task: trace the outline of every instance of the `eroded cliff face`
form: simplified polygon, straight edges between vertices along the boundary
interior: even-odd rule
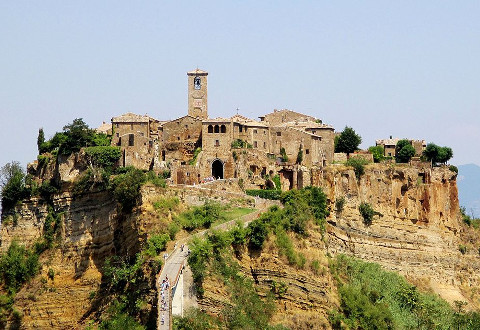
[[[27,285],[16,295],[15,306],[23,312],[23,325],[28,328],[36,327],[43,328],[51,327],[58,328],[76,327],[90,307],[92,300],[92,292],[98,291],[101,281],[101,272],[105,259],[114,255],[134,255],[139,249],[141,243],[146,237],[141,219],[136,212],[127,216],[117,212],[117,203],[108,192],[93,192],[80,196],[74,196],[67,191],[53,196],[53,208],[57,214],[61,215],[62,223],[60,236],[56,248],[47,251],[41,255],[42,268],[39,275]],[[27,246],[32,246],[43,234],[45,221],[48,211],[47,203],[39,198],[34,198],[23,203],[17,210],[17,218],[16,223],[1,226],[1,248],[4,252],[14,239]],[[51,268],[55,275],[53,279],[47,275]]]
[[[456,174],[445,168],[420,168],[373,164],[365,167],[365,173],[358,181],[353,170],[340,166],[330,166],[315,175],[315,179],[327,195],[332,209],[327,226],[327,251],[332,254],[343,253],[355,256],[364,260],[376,262],[391,270],[397,271],[415,281],[428,282],[431,288],[448,301],[467,300],[478,306],[478,301],[464,294],[478,284],[480,264],[477,252],[462,255],[459,250],[459,246],[462,242],[458,195],[456,183]],[[366,202],[382,215],[375,216],[371,225],[365,224],[358,208],[361,202]],[[343,210],[335,210],[335,202],[343,197],[346,201]]]

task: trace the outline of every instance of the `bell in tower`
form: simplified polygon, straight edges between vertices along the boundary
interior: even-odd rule
[[[201,70],[197,69],[187,73],[188,79],[188,115],[198,118],[203,119],[208,119],[207,92],[207,80],[208,72]]]

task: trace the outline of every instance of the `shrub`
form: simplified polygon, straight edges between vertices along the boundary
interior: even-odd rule
[[[53,282],[55,275],[55,273],[53,269],[51,268],[49,268],[47,274],[48,278],[52,280]]]
[[[361,177],[364,173],[364,166],[369,163],[368,162],[367,160],[361,157],[350,157],[345,164],[346,166],[350,166],[354,168],[354,170],[357,180],[360,180]]]
[[[449,170],[458,174],[458,168],[454,165],[450,165],[449,168]]]
[[[167,244],[170,239],[170,235],[168,234],[156,234],[158,235],[153,235],[148,239],[147,244],[147,249],[146,247],[145,252],[148,256],[152,257],[157,256],[160,252],[165,250]]]
[[[14,240],[10,245],[6,253],[1,256],[0,261],[0,276],[5,286],[10,293],[16,292],[20,287],[24,283],[37,274],[39,267],[38,255],[33,251],[25,248],[24,246],[20,245]]]
[[[252,148],[252,147],[249,143],[245,141],[240,139],[235,139],[231,144],[231,148],[237,149],[242,148]]]
[[[368,150],[373,156],[375,164],[376,163],[378,163],[385,159],[384,154],[384,147],[380,145],[378,146],[372,146],[368,148]]]
[[[58,188],[55,184],[55,183],[50,180],[46,180],[42,182],[42,184],[38,187],[38,191],[40,195],[43,199],[47,201],[51,201],[54,194],[58,193]]]
[[[202,150],[202,148],[200,147],[198,147],[194,150],[193,157],[190,161],[189,164],[191,165],[195,165],[196,163],[197,158],[199,154]]]
[[[282,162],[288,162],[288,158],[285,148],[282,147],[280,150],[280,153]]]
[[[279,190],[267,190],[258,189],[254,190],[245,190],[245,194],[252,196],[257,196],[266,199],[275,200],[279,200],[281,196],[282,192]]]
[[[121,156],[121,152],[120,147],[112,146],[94,146],[85,148],[85,154],[88,160],[93,166],[106,168],[111,170]]]
[[[146,181],[146,176],[141,170],[137,169],[130,169],[127,173],[118,175],[112,181],[110,188],[118,202],[121,204],[123,211],[130,212],[136,204],[138,199],[140,196],[140,188],[142,184]]]
[[[158,187],[165,188],[166,186],[166,182],[162,174],[157,175],[155,172],[151,171],[150,170],[147,174],[147,176],[146,180],[151,183]]]
[[[73,191],[74,195],[78,195],[92,191],[97,190],[103,190],[107,188],[109,183],[109,175],[104,169],[100,168],[89,168],[80,175],[76,180],[74,184]]]
[[[467,251],[467,247],[464,245],[459,245],[459,249],[458,247],[459,250],[463,255],[466,254]]]
[[[268,230],[264,222],[259,219],[257,219],[249,223],[249,224],[247,228],[247,235],[249,243],[249,246],[254,249],[262,249],[263,245],[264,242],[268,234]]]
[[[275,175],[272,179],[272,180],[275,184],[276,191],[277,190],[281,190],[281,186],[280,177],[279,175]]]
[[[340,213],[343,211],[345,203],[345,196],[344,198],[343,196],[337,199],[336,198],[335,204],[336,210],[339,214]]]
[[[362,202],[359,207],[359,211],[361,215],[363,218],[363,222],[367,225],[371,225],[374,216],[377,215],[382,216],[382,214],[378,212],[374,211],[374,210],[371,205],[365,202]]]
[[[300,145],[297,155],[296,162],[297,164],[301,164],[303,160],[303,151],[301,146]]]

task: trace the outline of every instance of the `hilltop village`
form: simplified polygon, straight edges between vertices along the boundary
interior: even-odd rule
[[[120,146],[122,151],[121,166],[132,166],[146,170],[160,170],[168,168],[171,172],[171,181],[176,184],[199,184],[206,180],[232,178],[244,179],[246,183],[262,187],[265,182],[264,178],[279,175],[282,189],[302,188],[311,184],[311,170],[319,169],[336,161],[346,161],[346,154],[334,154],[335,131],[333,127],[314,117],[289,110],[275,110],[254,120],[237,114],[229,118],[209,118],[207,97],[208,93],[207,72],[197,69],[187,73],[188,79],[188,115],[169,121],[162,121],[146,115],[127,113],[111,119],[111,124],[104,124],[98,130],[112,135],[112,145]],[[397,139],[378,140],[376,145],[383,145],[386,156],[394,156]],[[418,155],[426,146],[425,141],[412,141]],[[359,153],[361,157],[373,159],[371,154]]]

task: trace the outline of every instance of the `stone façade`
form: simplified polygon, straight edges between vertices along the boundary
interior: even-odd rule
[[[188,79],[188,115],[169,121],[161,121],[146,115],[138,115],[131,113],[112,118],[113,145],[121,146],[122,151],[121,166],[133,166],[146,170],[159,170],[169,169],[172,173],[172,182],[178,184],[197,184],[207,177],[224,178],[241,178],[255,184],[255,180],[266,175],[273,176],[279,174],[284,187],[289,188],[306,186],[312,183],[305,180],[311,176],[302,174],[314,168],[320,168],[332,163],[334,152],[334,128],[313,117],[290,110],[275,110],[271,113],[259,117],[259,121],[248,118],[237,114],[229,118],[209,118],[207,103],[207,72],[197,69],[187,73]],[[289,160],[281,157],[283,148]],[[296,172],[300,167],[302,172],[299,176]],[[297,155],[302,152],[301,162]],[[241,140],[243,145],[237,144]],[[262,179],[256,182],[261,184]]]

